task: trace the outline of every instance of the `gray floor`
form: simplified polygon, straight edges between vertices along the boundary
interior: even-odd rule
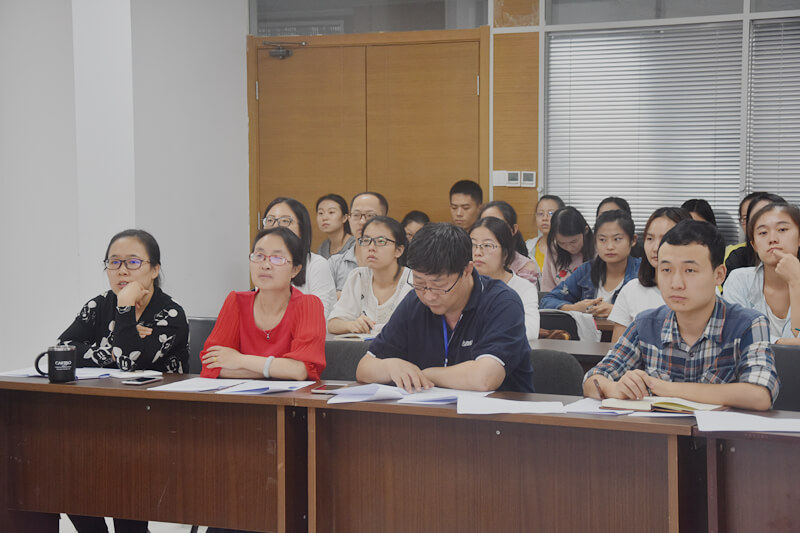
[[[188,533],[191,526],[187,525],[155,522],[149,522],[149,529],[150,533]],[[66,515],[62,515],[59,524],[59,533],[77,533]],[[113,532],[113,525],[110,520],[107,520],[109,532]],[[206,528],[201,526],[200,533],[204,533]]]

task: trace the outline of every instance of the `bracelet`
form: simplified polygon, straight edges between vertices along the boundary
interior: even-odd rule
[[[266,359],[263,369],[263,374],[265,378],[270,378],[270,367],[272,363],[275,358],[274,356],[271,356]]]

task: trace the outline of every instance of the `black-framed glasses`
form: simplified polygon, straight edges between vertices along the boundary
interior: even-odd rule
[[[293,217],[289,216],[276,217],[272,216],[268,216],[263,219],[263,227],[271,227],[277,225],[281,227],[287,227],[291,225],[295,220]]]
[[[274,255],[267,255],[260,253],[254,253],[249,254],[249,260],[253,263],[259,264],[268,261],[272,264],[279,266],[283,265],[287,263],[291,263],[291,261],[286,258],[282,256]]]
[[[377,213],[373,212],[368,212],[364,213],[355,211],[347,215],[353,220],[369,220],[377,216]]]
[[[428,292],[433,295],[437,295],[440,296],[448,293],[452,291],[462,276],[460,273],[459,275],[452,285],[447,289],[443,289],[439,288],[416,285],[410,279],[406,281],[415,291],[425,293],[423,292]]]
[[[486,249],[492,251],[496,250],[499,246],[494,243],[474,243],[473,241],[472,246],[473,251],[478,250],[482,252]]]
[[[129,258],[131,259],[119,260],[120,259],[106,260],[104,261],[105,269],[110,270],[117,270],[121,268],[124,263],[127,270],[136,270],[140,269],[143,263],[149,263],[149,261],[136,258]]]
[[[376,246],[381,247],[385,246],[391,243],[396,243],[396,241],[385,237],[379,236],[381,237],[361,237],[357,239],[358,244],[363,247],[370,246],[373,242]]]

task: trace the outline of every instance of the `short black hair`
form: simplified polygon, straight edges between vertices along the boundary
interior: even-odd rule
[[[316,203],[315,210],[318,211],[319,207],[322,202],[327,200],[335,202],[340,208],[342,215],[348,215],[349,211],[347,203],[345,199],[340,195],[334,193],[330,193],[319,198]],[[345,234],[352,234],[351,227],[350,229],[349,219],[344,221],[343,227]]]
[[[460,180],[453,185],[450,190],[449,197],[450,199],[455,194],[462,194],[470,196],[475,201],[477,205],[481,205],[483,202],[483,190],[477,182],[470,180]]]
[[[147,231],[139,229],[127,229],[115,234],[111,239],[107,247],[104,260],[108,260],[108,256],[111,246],[118,240],[122,238],[135,238],[144,246],[148,256],[147,260],[152,267],[161,265],[160,256],[160,248],[155,238]],[[158,276],[153,282],[155,288],[159,288],[161,283],[161,271]]]
[[[677,224],[683,220],[691,220],[691,214],[685,209],[677,207],[662,207],[653,212],[646,223],[642,237],[646,240],[650,226],[657,218],[667,218]],[[638,280],[643,287],[656,287],[656,270],[650,263],[648,257],[642,257],[638,274]]]
[[[554,264],[559,269],[566,269],[572,261],[571,254],[556,245],[557,234],[567,237],[577,235],[583,235],[584,242],[582,252],[583,261],[589,261],[595,257],[595,247],[592,230],[579,210],[571,206],[567,206],[556,211],[551,218],[551,226],[547,241],[550,252],[555,254]]]
[[[596,211],[596,216],[599,216],[599,213],[602,206],[609,203],[612,203],[618,206],[621,210],[625,212],[630,216],[632,212],[629,203],[623,198],[614,196],[610,196],[603,199],[598,205]]]
[[[373,224],[384,224],[390,231],[396,247],[403,246],[403,252],[397,260],[398,265],[402,267],[406,265],[406,258],[408,251],[408,241],[403,226],[393,218],[382,216],[377,216],[367,220],[362,229],[362,236],[369,226]],[[402,272],[401,268],[398,275]]]
[[[471,236],[473,230],[480,227],[484,227],[492,233],[500,245],[502,257],[502,265],[506,271],[511,272],[510,265],[514,259],[515,249],[514,239],[512,235],[511,230],[507,223],[503,220],[495,217],[490,216],[483,218],[479,218],[471,228],[469,232]]]
[[[300,239],[303,245],[305,256],[309,254],[311,249],[312,235],[312,227],[309,212],[302,203],[295,199],[287,197],[278,197],[269,203],[265,211],[265,219],[271,208],[278,204],[284,203],[291,209],[297,218],[300,234]],[[298,283],[299,286],[304,283]]]
[[[547,194],[548,195],[543,195],[538,198],[536,206],[538,206],[542,201],[549,200],[555,202],[558,206],[558,208],[562,208],[566,206],[564,202],[559,196],[555,195],[551,195]]]
[[[698,244],[708,248],[712,267],[716,268],[724,263],[725,241],[721,233],[715,225],[707,222],[690,219],[681,221],[664,235],[658,249],[665,244],[680,246],[684,246],[692,244]]]
[[[738,212],[741,214],[741,210],[745,202],[750,202],[754,198],[761,195],[768,194],[767,192],[763,191],[755,191],[750,193],[743,197],[739,204]]]
[[[408,248],[407,263],[409,268],[422,274],[433,275],[462,273],[472,259],[472,245],[470,237],[465,230],[449,223],[431,223],[422,227],[415,235]]]
[[[306,270],[308,255],[305,251],[303,243],[299,237],[291,230],[285,227],[278,226],[260,230],[255,237],[251,249],[251,253],[254,252],[256,244],[264,237],[268,235],[274,234],[280,237],[286,246],[291,256],[293,265],[299,265],[303,268],[292,278],[292,283],[299,286],[304,285],[306,280]]]
[[[425,213],[421,211],[417,210],[412,210],[404,216],[400,224],[404,227],[411,222],[415,222],[424,225],[430,222],[429,216]]]
[[[479,213],[478,218],[480,219],[485,211],[490,208],[497,208],[503,215],[503,219],[513,231],[513,226],[518,223],[518,218],[515,209],[507,202],[500,200],[498,201],[492,201],[483,205]],[[514,242],[514,247],[515,251],[526,257],[530,256],[525,241],[519,229],[513,236]]]
[[[716,226],[716,218],[710,205],[705,199],[688,199],[680,206],[691,213],[693,212],[698,214],[706,221]]]
[[[383,215],[385,216],[388,215],[389,205],[387,199],[380,193],[372,191],[363,191],[365,192],[360,192],[354,195],[351,200],[350,205],[351,211],[354,202],[357,197],[364,195],[370,195],[376,198],[384,211]]]

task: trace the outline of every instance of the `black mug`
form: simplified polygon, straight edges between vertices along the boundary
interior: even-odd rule
[[[48,377],[51,383],[62,383],[75,381],[76,377],[76,369],[77,363],[75,346],[63,345],[51,346],[47,351],[38,355],[35,362],[35,367],[38,373]],[[48,356],[48,372],[44,373],[39,367],[39,362],[43,356]]]

